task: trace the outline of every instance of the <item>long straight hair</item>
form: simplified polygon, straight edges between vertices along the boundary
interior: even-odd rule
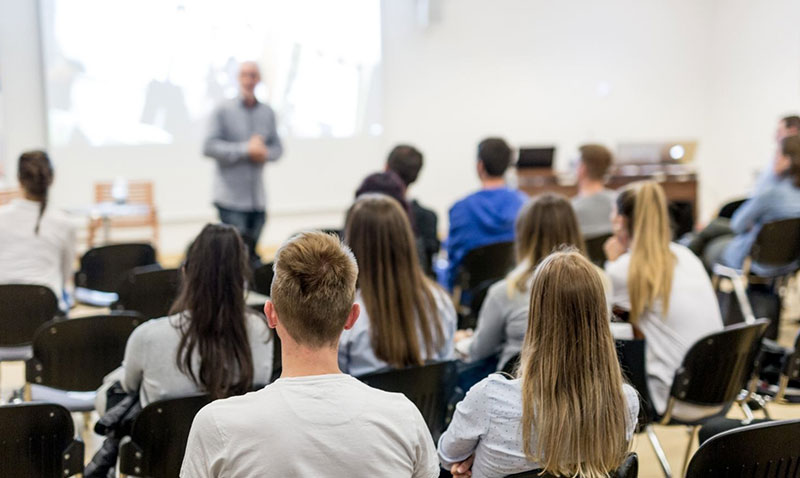
[[[424,276],[416,253],[414,239],[407,215],[396,200],[382,194],[366,194],[359,197],[348,212],[345,230],[345,241],[352,250],[358,264],[358,285],[370,322],[371,343],[376,356],[396,368],[425,364],[422,349],[429,358],[444,343],[444,335],[433,291],[435,284]]]
[[[662,316],[666,316],[668,309],[676,258],[670,249],[671,232],[666,198],[662,188],[654,181],[644,181],[630,185],[619,194],[617,200],[617,212],[625,219],[628,234],[631,239],[631,254],[628,275],[628,291],[631,303],[630,320],[635,326],[645,310],[654,307],[659,300]]]
[[[522,425],[523,444],[527,458],[540,464],[545,471],[558,476],[605,477],[623,462],[629,447],[626,435],[626,403],[623,391],[623,380],[609,326],[609,317],[603,285],[598,270],[581,254],[573,250],[553,253],[541,262],[533,275],[529,320],[521,355],[521,365],[516,374],[521,379],[523,408]]]
[[[39,150],[35,150],[22,153],[19,159],[18,166],[18,180],[28,196],[34,199],[40,203],[40,209],[34,231],[37,236],[39,233],[41,221],[47,206],[49,189],[52,184],[54,175],[52,164],[46,152]]]
[[[557,249],[564,246],[572,246],[581,252],[585,254],[585,245],[574,210],[568,200],[561,195],[546,193],[528,202],[519,213],[516,220],[515,229],[516,242],[515,246],[518,265],[507,277],[509,296],[516,291],[524,292],[536,267],[542,259]]]
[[[247,335],[244,293],[247,270],[247,253],[239,233],[232,226],[208,224],[189,247],[182,269],[183,276],[180,291],[170,313],[181,315],[181,336],[176,359],[178,368],[215,399],[245,393],[252,387],[254,373],[252,356]],[[198,371],[193,368],[193,354],[196,350],[200,358]]]

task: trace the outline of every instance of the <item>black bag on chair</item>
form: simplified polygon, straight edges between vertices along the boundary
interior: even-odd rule
[[[114,477],[120,442],[123,437],[129,434],[134,420],[141,411],[138,392],[130,393],[125,392],[120,383],[116,382],[107,390],[107,412],[96,423],[94,429],[95,433],[106,436],[102,446],[94,456],[91,461],[85,468],[83,477],[88,478],[103,478]]]

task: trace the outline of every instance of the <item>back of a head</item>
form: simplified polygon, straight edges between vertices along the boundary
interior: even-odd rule
[[[509,277],[509,288],[523,290],[534,269],[542,259],[557,249],[564,246],[572,246],[585,253],[585,246],[575,213],[569,201],[561,195],[550,193],[545,193],[528,202],[520,211],[516,220],[515,230],[517,259],[520,266]]]
[[[415,182],[423,165],[423,156],[421,152],[413,146],[402,144],[394,147],[388,156],[387,163],[388,169],[398,175],[406,187]]]
[[[408,211],[408,205],[405,197],[406,189],[406,185],[398,175],[392,171],[385,171],[368,175],[362,182],[355,193],[355,199],[363,195],[373,193],[383,194],[394,199],[401,205],[404,210]]]
[[[370,320],[370,332],[373,348],[377,357],[397,368],[423,364],[422,345],[430,357],[442,339],[442,331],[431,290],[419,264],[414,239],[408,219],[396,202],[384,195],[371,194],[362,196],[355,202],[348,213],[345,229],[345,240],[351,248],[359,264],[359,286],[362,299]],[[424,341],[419,344],[419,333]]]
[[[27,196],[36,200],[41,203],[39,216],[35,228],[35,233],[38,234],[41,220],[47,205],[49,189],[52,184],[54,178],[54,174],[52,164],[46,152],[39,150],[24,152],[20,156],[18,164],[18,179]]]
[[[602,181],[607,173],[613,161],[611,152],[604,146],[597,144],[586,144],[579,147],[581,161],[584,166],[588,178],[597,181]]]
[[[274,263],[274,277],[271,288],[271,299],[285,329],[298,344],[312,348],[335,347],[342,332],[349,313],[354,302],[358,269],[354,256],[338,237],[320,232],[305,232],[290,238],[277,251]]]
[[[669,308],[669,301],[676,258],[670,249],[671,233],[666,197],[660,185],[653,181],[644,181],[629,185],[617,196],[617,212],[625,218],[631,242],[630,248],[631,252],[628,280],[628,291],[631,304],[630,319],[635,325],[645,309],[655,306],[660,299],[661,315],[666,315]]]
[[[529,459],[540,463],[547,472],[564,476],[600,477],[617,468],[625,458],[628,448],[626,433],[626,404],[622,388],[623,381],[609,324],[609,317],[602,280],[596,268],[577,250],[553,253],[543,260],[534,273],[530,303],[530,314],[518,372],[522,385],[523,414],[522,423],[524,449]]]
[[[791,135],[793,136],[788,136],[781,141],[781,153],[789,158],[789,167],[784,175],[790,177],[796,187],[800,187],[800,135]]]
[[[191,244],[182,267],[182,277],[181,288],[170,313],[184,314],[185,321],[177,356],[178,367],[215,398],[244,393],[251,387],[254,374],[252,356],[247,336],[245,303],[244,299],[246,278],[249,271],[247,253],[240,235],[234,227],[220,224],[208,224]],[[200,370],[194,370],[192,356],[195,351],[200,355]]]
[[[478,144],[478,159],[483,165],[485,171],[491,177],[502,177],[511,163],[512,159],[512,151],[509,145],[501,138],[492,137],[485,139]]]

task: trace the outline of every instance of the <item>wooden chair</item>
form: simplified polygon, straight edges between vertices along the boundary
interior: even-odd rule
[[[154,198],[154,187],[152,181],[128,181],[127,186],[128,190],[127,203],[134,204],[146,204],[149,208],[148,213],[142,215],[122,217],[109,219],[109,226],[119,228],[135,228],[148,227],[152,228],[152,240],[154,244],[158,244],[159,234],[159,226]],[[96,182],[94,198],[95,203],[113,202],[112,189],[113,182]],[[103,218],[89,218],[89,234],[88,241],[89,247],[93,247],[97,231],[103,228]]]
[[[0,206],[4,205],[10,202],[15,199],[22,197],[22,192],[18,189],[7,189],[5,190],[0,190]]]

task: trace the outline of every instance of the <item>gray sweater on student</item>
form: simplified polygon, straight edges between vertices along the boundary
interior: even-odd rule
[[[508,282],[504,279],[491,286],[480,310],[477,327],[469,348],[469,361],[475,361],[480,360],[499,353],[498,370],[501,370],[508,360],[520,352],[528,324],[530,293],[529,289],[522,291],[515,289],[509,295]]]

